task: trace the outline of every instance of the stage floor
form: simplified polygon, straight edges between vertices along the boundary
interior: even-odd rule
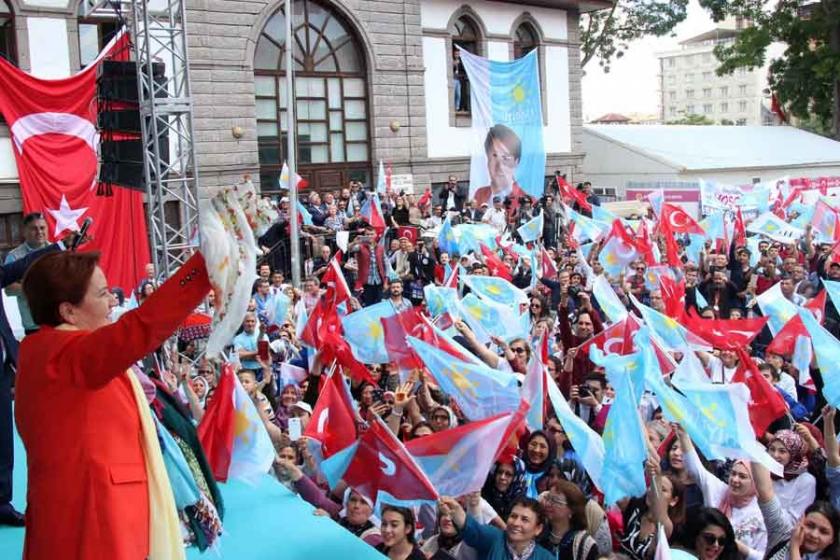
[[[355,560],[382,559],[383,556],[329,519],[312,515],[313,508],[267,475],[253,487],[237,480],[221,485],[226,507],[225,530],[218,555],[212,551],[201,554],[195,549],[188,549],[187,558],[214,558],[258,560],[311,560],[351,558]],[[21,511],[25,511],[26,476],[25,455],[22,443],[15,433],[14,505]],[[22,557],[24,530],[0,526],[0,559],[9,560]]]

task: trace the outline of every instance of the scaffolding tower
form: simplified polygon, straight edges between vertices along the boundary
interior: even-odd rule
[[[169,277],[192,253],[198,244],[198,177],[195,151],[186,31],[186,0],[85,0],[85,15],[116,15],[126,20],[130,34],[137,71],[138,98],[143,146],[143,162],[147,201],[147,218],[152,258],[158,277]],[[153,63],[165,63],[164,76],[154,76]],[[166,211],[169,203],[177,206],[177,216]]]

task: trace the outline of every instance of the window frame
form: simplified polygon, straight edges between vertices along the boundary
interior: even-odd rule
[[[302,173],[308,171],[317,176],[320,170],[340,168],[341,172],[350,175],[361,173],[368,174],[371,167],[373,143],[368,66],[363,43],[355,29],[343,14],[328,4],[313,0],[303,0],[295,14],[295,65],[294,76],[298,165]],[[286,155],[287,133],[285,118],[287,100],[285,87],[280,87],[286,82],[285,57],[285,39],[282,42],[266,33],[274,17],[286,18],[282,4],[266,22],[258,37],[254,52],[253,72],[255,80],[271,77],[273,94],[254,93],[255,105],[262,101],[272,101],[275,114],[274,119],[256,117],[260,178],[279,177]],[[258,67],[256,61],[264,39],[280,51],[275,68]],[[323,118],[301,118],[301,104],[323,101],[324,107]],[[301,128],[308,125],[323,125],[326,131],[324,140],[301,140]],[[342,67],[339,54],[348,44],[355,48],[357,67],[350,71]],[[348,124],[364,123],[364,140],[348,140],[347,134]],[[323,95],[310,95],[311,89],[301,92],[302,80],[320,80]],[[363,102],[364,116],[359,119],[348,114],[348,102]],[[349,160],[349,147],[362,144],[365,148],[365,159]],[[259,127],[263,123],[277,124],[277,136],[260,136]],[[346,94],[347,85],[352,79],[361,82],[361,96]],[[310,17],[312,4],[327,14],[319,26]],[[326,149],[326,161],[311,162],[312,148]],[[330,101],[331,81],[337,81],[338,107],[331,108]],[[347,34],[339,41],[335,41],[328,34],[331,24],[338,24],[341,33]],[[332,137],[341,134],[341,159],[337,160],[338,153],[332,145]],[[331,58],[335,71],[318,69],[319,65]],[[341,128],[334,130],[331,125],[334,113],[339,117]],[[274,183],[260,187],[263,192],[276,191]],[[266,161],[261,157],[264,150],[277,156]],[[325,52],[319,51],[322,41],[330,48]],[[301,156],[309,149],[309,161],[304,162]]]

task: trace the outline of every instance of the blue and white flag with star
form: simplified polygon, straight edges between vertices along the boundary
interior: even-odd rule
[[[516,60],[508,62],[490,60],[458,48],[470,82],[472,127],[474,139],[470,171],[470,197],[477,205],[491,201],[494,196],[515,197],[527,194],[537,199],[544,191],[546,157],[543,136],[543,124],[538,61],[536,50]],[[569,138],[564,140],[570,151],[571,143]]]

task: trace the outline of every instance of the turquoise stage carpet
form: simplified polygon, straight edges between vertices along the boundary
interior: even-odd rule
[[[267,475],[254,487],[235,480],[221,486],[226,508],[225,531],[218,554],[210,550],[201,555],[196,549],[188,549],[188,559],[211,559],[215,558],[253,560],[319,560],[352,558],[354,560],[383,559],[379,553],[330,520],[312,514],[313,508]],[[16,434],[14,482],[14,505],[21,511],[25,510],[26,475],[24,447]],[[24,529],[0,527],[0,559],[10,560],[22,557]],[[68,522],[72,522],[72,512],[68,512]]]

